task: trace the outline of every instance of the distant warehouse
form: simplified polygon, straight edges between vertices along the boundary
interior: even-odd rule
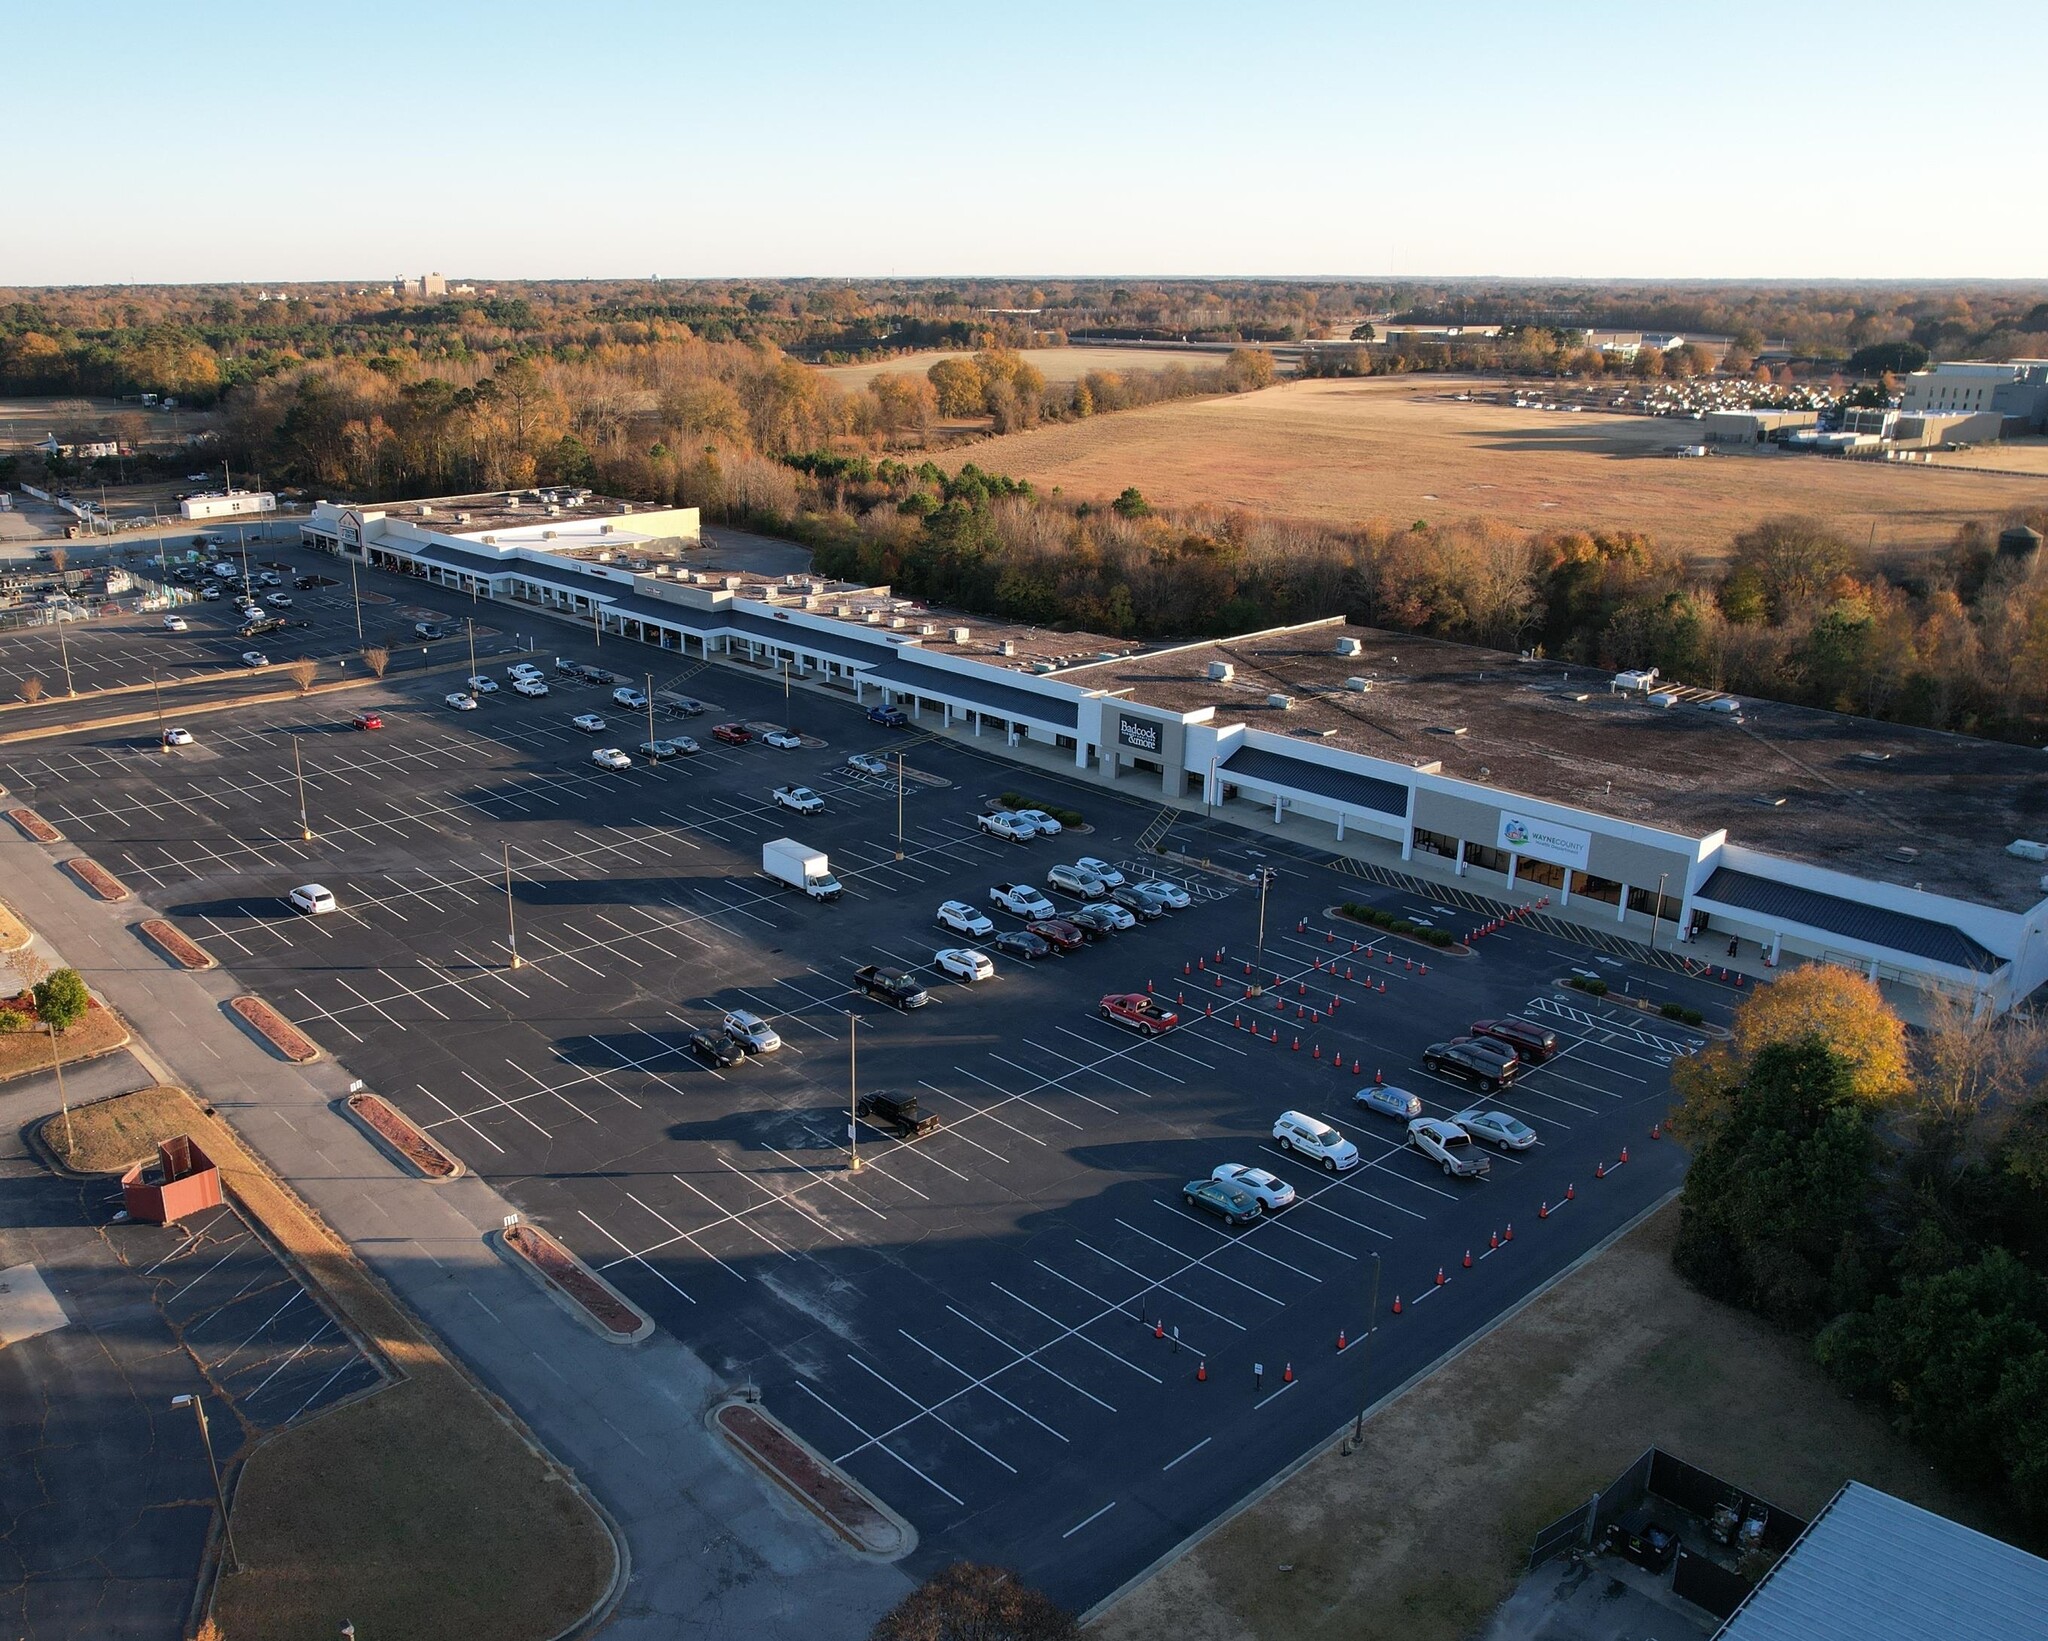
[[[213,493],[190,496],[180,503],[182,518],[189,520],[207,520],[250,516],[273,513],[277,506],[275,493],[255,491],[231,490],[224,493]]]
[[[1992,413],[2007,424],[2007,434],[2038,433],[2048,429],[2048,359],[2017,359],[2003,362],[1957,361],[1940,363],[1905,377],[1902,410],[1905,414],[1942,413]]]
[[[1771,441],[1775,435],[1796,429],[1814,427],[1818,422],[1819,412],[1815,410],[1767,409],[1720,410],[1706,412],[1703,423],[1703,436],[1707,442],[1722,444],[1762,444]]]

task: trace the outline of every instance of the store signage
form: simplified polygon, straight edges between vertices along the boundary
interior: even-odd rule
[[[1513,812],[1502,812],[1499,823],[1498,847],[1519,854],[1526,854],[1557,863],[1585,869],[1589,861],[1591,833]]]
[[[1161,748],[1161,727],[1157,722],[1135,718],[1120,713],[1118,717],[1118,739],[1121,745],[1139,752],[1158,755]]]

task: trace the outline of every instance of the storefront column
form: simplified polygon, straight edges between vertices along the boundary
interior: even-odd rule
[[[1568,865],[1563,868],[1562,885],[1559,904],[1561,906],[1570,904],[1571,892],[1572,869]]]
[[[1466,840],[1459,838],[1457,842],[1454,871],[1454,876],[1461,878],[1466,874],[1465,852]]]
[[[1617,910],[1617,923],[1625,923],[1631,891],[1631,886],[1625,882],[1621,884]]]
[[[1336,840],[1340,842],[1344,840],[1345,834],[1345,821],[1344,812],[1340,809],[1336,812],[1335,833]]]
[[[1782,943],[1782,932],[1774,932],[1768,958],[1770,964],[1775,967],[1779,960]]]
[[[1509,852],[1509,865],[1507,873],[1507,886],[1510,890],[1515,887],[1518,871],[1519,855]]]
[[[1075,755],[1075,761],[1078,768],[1086,769],[1088,763],[1089,751],[1088,743],[1082,740],[1077,740]],[[1110,772],[1113,778],[1114,772],[1113,764]]]
[[[1274,822],[1277,826],[1282,823],[1285,799],[1276,793],[1274,799],[1274,811],[1273,818]]]

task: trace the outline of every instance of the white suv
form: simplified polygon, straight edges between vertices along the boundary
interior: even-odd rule
[[[985,937],[993,934],[995,925],[988,917],[970,904],[957,900],[950,900],[941,904],[936,913],[936,921],[953,932],[974,937]]]
[[[1357,1148],[1328,1123],[1298,1111],[1287,1111],[1276,1121],[1272,1131],[1274,1139],[1283,1151],[1298,1153],[1318,1162],[1327,1170],[1334,1173],[1347,1171],[1360,1163],[1360,1156]]]

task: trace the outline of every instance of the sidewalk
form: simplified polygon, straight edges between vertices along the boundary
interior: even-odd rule
[[[333,1060],[298,1069],[272,1059],[221,1010],[241,988],[227,969],[188,975],[163,963],[125,928],[143,909],[92,901],[55,868],[53,855],[9,832],[0,838],[0,871],[19,914],[129,1020],[139,1040],[132,1053],[151,1077],[180,1083],[206,1098],[592,1491],[626,1534],[632,1579],[605,1636],[663,1641],[690,1630],[804,1641],[859,1637],[912,1586],[900,1570],[857,1560],[837,1549],[815,1523],[772,1494],[705,1428],[704,1415],[731,1387],[666,1333],[626,1350],[597,1340],[489,1250],[482,1238],[513,1210],[503,1196],[472,1176],[442,1186],[403,1176],[331,1103],[347,1092],[352,1073]],[[6,1096],[0,1110],[14,1126],[56,1105],[54,1087],[37,1083]]]

